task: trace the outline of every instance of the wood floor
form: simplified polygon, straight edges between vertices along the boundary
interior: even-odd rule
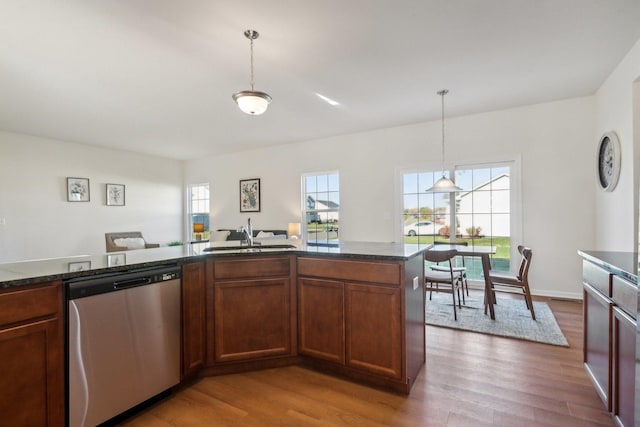
[[[124,423],[128,427],[273,426],[475,426],[613,426],[612,421],[582,368],[582,304],[577,302],[550,300],[550,305],[562,330],[569,341],[570,348],[554,346],[428,326],[427,331],[427,362],[408,397],[380,390],[296,366],[202,379]]]

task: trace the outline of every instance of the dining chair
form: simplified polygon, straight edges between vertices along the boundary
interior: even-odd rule
[[[530,312],[533,320],[536,320],[528,279],[528,274],[532,258],[532,250],[528,247],[519,244],[518,251],[522,257],[517,275],[509,272],[494,270],[490,270],[489,275],[491,283],[491,294],[485,296],[485,314],[487,313],[487,303],[496,304],[496,299],[495,292],[503,292],[519,294],[524,296],[526,305]]]
[[[463,265],[459,266],[457,265],[453,267],[453,271],[459,273],[462,278],[462,300],[465,304],[465,289],[466,291],[466,296],[469,296],[469,292],[467,278],[467,269],[465,263],[465,256],[460,256]],[[440,271],[448,271],[448,267],[444,265],[434,264],[429,267],[433,270]],[[453,243],[437,241],[434,241],[434,245],[450,245]],[[464,241],[465,242],[458,242],[452,244],[462,246],[468,246],[468,242]]]
[[[449,263],[447,271],[440,271],[425,269],[424,296],[426,302],[426,293],[429,292],[429,299],[431,300],[433,291],[439,292],[452,293],[454,320],[457,320],[456,301],[456,292],[458,296],[458,305],[461,309],[460,296],[461,274],[453,271],[452,260],[457,255],[458,251],[454,250],[428,250],[424,252],[424,257],[425,261],[440,263],[445,262]]]

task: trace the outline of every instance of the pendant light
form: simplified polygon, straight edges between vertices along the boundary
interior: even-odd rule
[[[445,144],[445,137],[444,114],[444,96],[449,92],[446,88],[437,92],[437,94],[441,96],[442,112],[442,176],[439,180],[434,183],[434,185],[426,190],[425,191],[429,193],[448,193],[460,191],[464,191],[460,187],[456,186],[454,182],[445,176],[445,166],[444,162]]]
[[[254,90],[254,77],[253,54],[253,41],[259,37],[259,32],[252,30],[246,30],[244,33],[245,37],[250,40],[250,53],[251,51],[250,74],[251,78],[250,80],[251,90],[241,91],[233,94],[232,97],[242,111],[247,114],[254,115],[258,115],[262,114],[267,110],[268,106],[272,99],[267,93]]]

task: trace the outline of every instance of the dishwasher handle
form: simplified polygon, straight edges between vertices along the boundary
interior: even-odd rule
[[[137,278],[119,281],[113,281],[113,289],[124,289],[132,287],[150,284],[152,281],[150,277],[143,277],[141,278]]]

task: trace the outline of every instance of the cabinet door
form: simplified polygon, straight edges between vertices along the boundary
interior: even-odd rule
[[[273,278],[273,279],[226,281],[214,282],[215,326],[215,362],[221,362],[253,359],[292,354],[291,343],[291,319],[290,282],[289,278]]]
[[[344,287],[343,282],[317,279],[299,278],[298,283],[299,327],[299,353],[343,364],[345,363],[344,301]]]
[[[0,424],[10,426],[47,426],[51,427],[64,426],[64,361],[61,283],[55,282],[47,286],[5,293],[0,293],[0,392],[3,396],[0,400]]]
[[[599,292],[585,283],[584,288],[584,366],[598,393],[610,412],[612,408],[611,401],[612,352],[612,303]]]
[[[402,369],[402,349],[401,293],[399,288],[382,286],[345,283],[346,353],[346,362],[347,366],[397,379],[401,379]]]
[[[205,336],[205,268],[204,263],[185,264],[182,268],[182,374],[183,378],[196,373],[204,364],[205,350],[206,341]]]
[[[636,353],[636,321],[630,317],[616,306],[613,311],[613,390],[612,394],[613,400],[613,414],[617,424],[621,426],[634,426],[634,420],[635,385]]]

